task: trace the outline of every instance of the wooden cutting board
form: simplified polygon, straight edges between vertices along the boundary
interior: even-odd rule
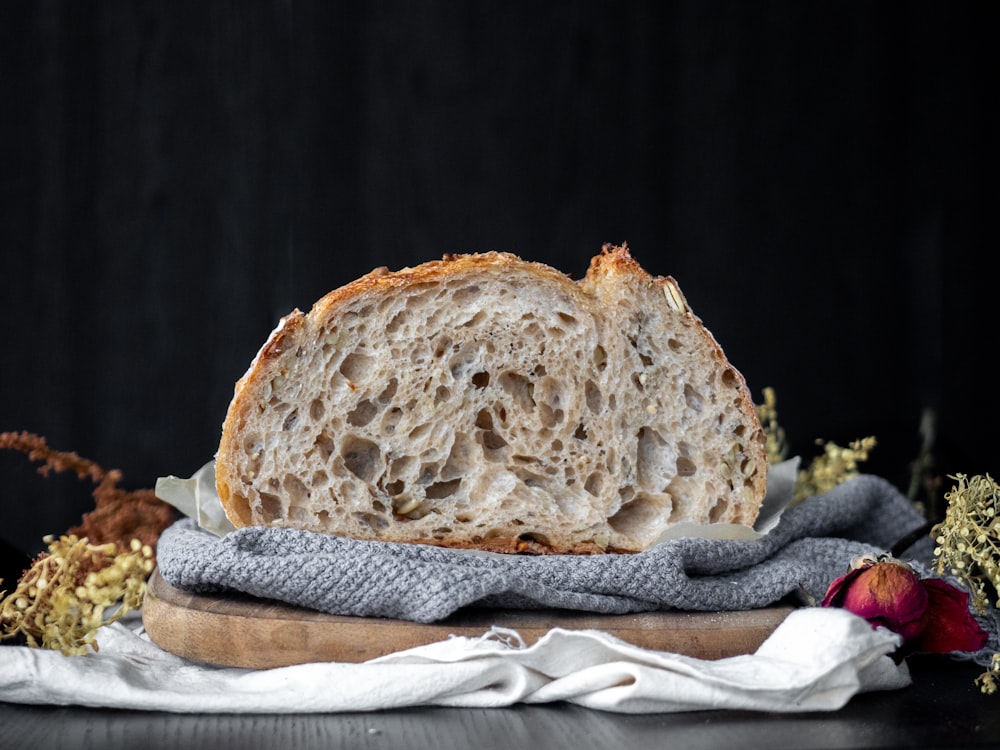
[[[210,664],[254,668],[270,668],[317,661],[361,662],[397,651],[447,639],[451,635],[478,637],[495,625],[516,630],[527,644],[532,644],[552,628],[602,630],[636,646],[708,659],[716,659],[754,652],[793,608],[781,606],[741,612],[694,613],[690,612],[659,612],[624,615],[603,615],[561,610],[468,610],[432,625],[381,618],[337,616],[239,594],[200,595],[181,591],[167,584],[157,571],[153,571],[143,606],[143,624],[151,640],[163,649],[183,657]]]

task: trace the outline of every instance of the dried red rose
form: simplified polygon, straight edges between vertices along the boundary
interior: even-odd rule
[[[988,636],[971,615],[967,593],[940,579],[921,579],[913,569],[901,561],[886,557],[878,559],[864,558],[853,564],[849,572],[832,582],[820,606],[844,608],[868,620],[874,627],[883,626],[904,637],[899,654],[924,653],[976,652],[985,646]]]

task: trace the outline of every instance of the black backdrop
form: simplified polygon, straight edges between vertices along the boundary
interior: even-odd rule
[[[580,276],[603,241],[626,242],[649,271],[673,275],[759,398],[765,385],[776,388],[780,416],[797,453],[812,455],[816,438],[842,442],[873,433],[881,442],[867,467],[905,488],[924,409],[937,413],[937,456],[941,472],[997,473],[996,311],[990,267],[996,250],[997,14],[992,3],[432,2],[337,3],[312,0],[266,2],[4,3],[0,16],[0,101],[3,351],[0,368],[0,428],[45,434],[51,445],[124,470],[126,487],[150,487],[160,474],[190,474],[212,456],[234,383],[280,316],[378,265],[400,267],[459,251],[506,249]],[[0,536],[27,550],[40,548],[40,535],[65,530],[90,506],[89,487],[69,478],[40,479],[22,455],[0,454]]]

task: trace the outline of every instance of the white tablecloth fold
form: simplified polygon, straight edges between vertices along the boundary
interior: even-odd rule
[[[421,706],[494,707],[564,701],[601,710],[625,713],[676,712],[709,709],[736,709],[778,712],[825,711],[838,709],[859,692],[902,688],[911,682],[905,663],[897,665],[891,657],[899,638],[885,629],[873,630],[863,619],[839,609],[807,608],[795,610],[754,654],[712,661],[634,647],[603,632],[555,629],[527,648],[516,632],[495,628],[479,638],[455,637],[360,664],[312,663],[262,671],[202,665],[163,651],[136,629],[115,622],[99,634],[100,652],[69,658],[60,653],[17,646],[0,646],[0,700],[14,703],[68,705],[192,713],[309,713],[362,711]]]

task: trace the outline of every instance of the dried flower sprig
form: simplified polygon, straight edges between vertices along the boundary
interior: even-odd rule
[[[14,591],[0,602],[0,640],[20,635],[31,646],[57,649],[70,656],[97,649],[96,630],[142,605],[147,580],[155,564],[155,550],[160,534],[176,517],[176,509],[155,497],[153,489],[129,491],[118,487],[123,475],[117,470],[108,470],[74,453],[51,449],[43,437],[25,432],[0,432],[0,449],[17,449],[41,464],[38,473],[73,471],[79,478],[94,481],[95,508],[84,515],[80,523],[58,538],[50,536],[43,538],[48,547],[21,576]]]
[[[868,459],[869,452],[878,444],[872,435],[852,442],[846,448],[831,442],[816,441],[818,445],[823,445],[823,453],[815,457],[805,469],[800,470],[796,483],[795,502],[800,501],[810,496],[827,492],[845,481],[858,475],[858,464]]]
[[[987,694],[995,694],[998,689],[998,681],[1000,681],[1000,651],[992,655],[990,663],[986,671],[981,674],[975,679],[975,683],[979,686],[982,693]]]
[[[778,422],[776,403],[776,394],[773,388],[767,387],[763,389],[764,402],[756,406],[759,418],[763,428],[766,440],[765,445],[769,463],[774,464],[779,463],[787,458],[788,449],[785,432]]]
[[[43,437],[27,432],[2,432],[0,436],[0,449],[19,450],[34,461],[40,462],[39,473],[46,476],[52,472],[74,472],[81,479],[89,479],[96,485],[92,494],[95,502],[94,509],[84,514],[80,524],[67,530],[67,534],[88,538],[94,543],[115,542],[122,552],[128,551],[131,539],[137,538],[144,544],[154,548],[161,532],[176,519],[177,512],[172,506],[157,498],[153,489],[126,490],[118,486],[123,477],[118,469],[106,470],[96,463],[75,453],[55,450],[48,446]]]
[[[935,526],[931,532],[936,544],[934,552],[936,573],[949,574],[960,580],[970,591],[973,603],[979,612],[984,612],[992,598],[1000,608],[1000,501],[1000,487],[988,474],[969,477],[961,473],[949,477],[958,483],[944,496],[948,503],[944,520]]]
[[[45,537],[49,552],[40,555],[22,576],[13,592],[0,602],[0,639],[23,635],[29,646],[56,649],[67,655],[79,655],[98,648],[96,633],[98,629],[141,607],[146,588],[146,581],[153,568],[153,549],[136,539],[130,543],[128,551],[122,553],[115,543],[93,544],[86,538],[70,535],[57,538]]]
[[[992,599],[994,607],[1000,608],[1000,487],[988,474],[969,477],[963,473],[948,477],[958,483],[943,496],[947,503],[944,520],[933,526],[930,533],[936,544],[934,551],[934,571],[941,576],[951,576],[968,592],[971,605],[981,615],[985,613]],[[1000,685],[1000,652],[993,651],[986,669],[974,680],[983,694],[996,694]]]

